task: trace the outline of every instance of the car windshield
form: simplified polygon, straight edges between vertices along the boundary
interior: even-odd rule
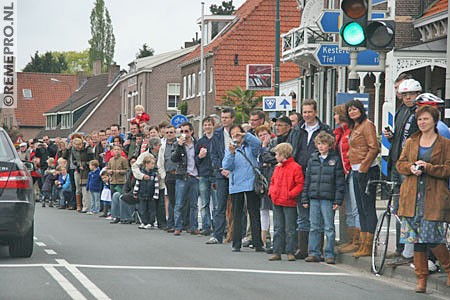
[[[9,138],[4,131],[0,131],[0,161],[7,161],[11,160],[14,156],[14,150],[11,145],[11,141],[10,143]]]

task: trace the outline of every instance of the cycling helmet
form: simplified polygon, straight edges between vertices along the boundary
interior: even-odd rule
[[[438,97],[433,94],[429,93],[425,93],[418,95],[414,101],[415,104],[419,106],[430,105],[437,107],[444,104],[444,100]]]
[[[419,82],[413,79],[407,79],[403,81],[400,83],[398,90],[399,93],[416,92],[421,92],[422,90],[422,88]]]

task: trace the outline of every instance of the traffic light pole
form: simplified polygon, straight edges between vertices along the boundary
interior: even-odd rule
[[[359,84],[359,77],[357,72],[385,72],[386,60],[386,52],[382,51],[379,52],[379,64],[376,66],[371,66],[357,65],[357,59],[358,51],[354,50],[350,50],[350,64],[348,68],[349,72],[348,77],[349,81],[348,88],[348,93],[357,93]]]

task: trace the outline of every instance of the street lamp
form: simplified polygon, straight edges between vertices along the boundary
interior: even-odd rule
[[[71,98],[72,92],[72,88],[70,84],[59,80],[60,79],[53,78],[49,79],[53,82],[63,84],[69,87],[69,110],[70,110],[69,114],[69,118],[70,134],[72,134],[73,121],[72,104],[72,96]]]

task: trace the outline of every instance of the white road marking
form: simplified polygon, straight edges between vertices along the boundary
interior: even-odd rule
[[[269,270],[247,269],[220,268],[213,268],[191,267],[175,267],[153,266],[117,266],[95,265],[72,265],[81,268],[87,268],[110,269],[123,269],[146,270],[158,270],[181,271],[198,271],[221,272],[251,273],[269,274],[290,275],[304,275],[327,276],[355,276],[348,273],[336,273],[314,272],[283,271]]]
[[[57,255],[57,254],[54,250],[50,249],[44,249],[45,252],[50,255]]]
[[[90,280],[82,273],[78,270],[76,265],[72,265],[67,262],[66,260],[62,259],[56,259],[57,262],[61,265],[65,267],[91,294],[97,299],[111,299],[101,290]]]
[[[45,243],[41,242],[35,242],[36,245],[40,247],[44,247],[47,245]]]
[[[55,267],[51,266],[45,266],[44,268],[67,293],[72,299],[81,300],[87,299],[62,275],[59,271],[57,271]]]

